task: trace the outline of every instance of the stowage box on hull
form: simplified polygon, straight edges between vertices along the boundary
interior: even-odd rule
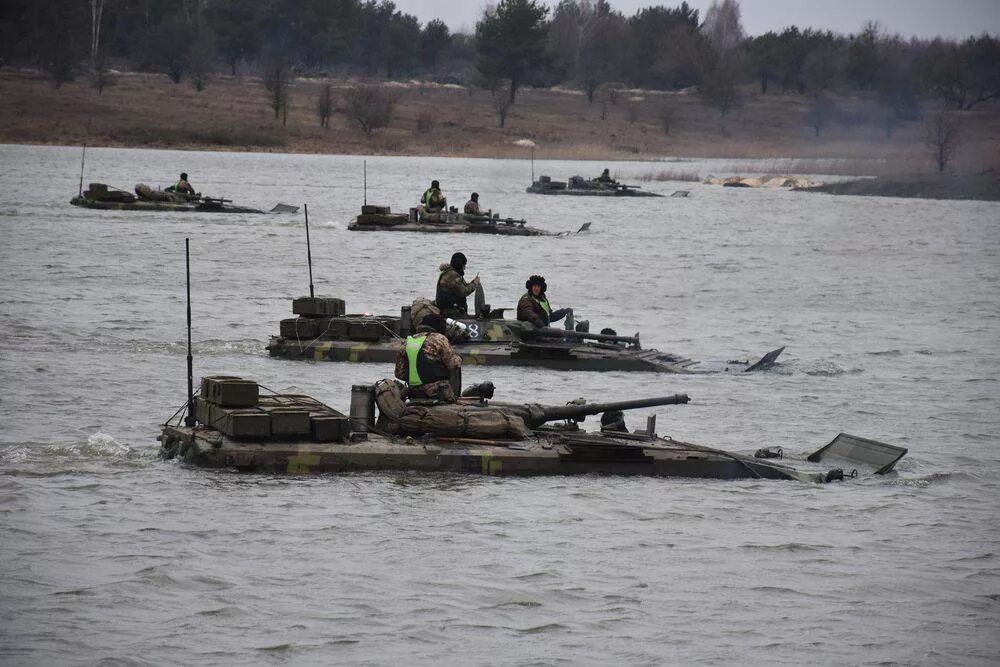
[[[223,407],[238,408],[255,406],[258,402],[259,392],[258,383],[231,376],[210,376],[202,379],[201,394],[205,400]]]
[[[311,317],[320,317],[343,316],[345,313],[345,304],[344,300],[337,298],[311,297],[301,297],[293,300],[293,313],[299,315]]]

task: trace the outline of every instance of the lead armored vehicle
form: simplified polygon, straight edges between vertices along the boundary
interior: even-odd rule
[[[231,200],[155,189],[143,184],[136,184],[134,194],[102,183],[90,183],[87,189],[71,199],[70,203],[75,206],[104,210],[147,211],[245,213],[261,214],[265,212],[255,208],[233,205]],[[299,208],[285,204],[278,204],[269,212],[276,213],[295,213]]]
[[[891,471],[906,449],[842,433],[824,447],[789,466],[779,447],[761,447],[754,455],[729,452],[657,435],[654,416],[648,417],[645,429],[628,432],[622,411],[647,407],[688,403],[686,395],[600,403],[572,402],[566,406],[492,401],[492,387],[477,386],[455,405],[405,400],[405,389],[393,379],[353,387],[348,415],[338,411],[313,398],[300,395],[259,395],[258,384],[235,377],[204,377],[201,392],[162,427],[160,455],[167,460],[177,458],[197,466],[272,473],[334,473],[367,470],[434,471],[505,476],[611,474],[723,479],[769,479],[828,482],[864,474],[883,474]],[[600,430],[587,432],[580,426],[587,416],[602,414]]]
[[[503,309],[490,310],[480,288],[476,294],[476,315],[457,318],[448,330],[453,347],[462,356],[464,365],[494,365],[535,367],[561,370],[642,371],[681,373],[700,373],[726,371],[744,372],[766,369],[774,364],[784,347],[773,350],[754,362],[743,360],[699,362],[680,355],[642,347],[639,335],[623,336],[606,329],[604,334],[547,327],[538,329],[529,323],[505,318]],[[402,308],[399,315],[375,315],[347,314],[344,300],[335,298],[303,297],[293,301],[294,318],[281,320],[279,335],[271,338],[267,348],[272,357],[332,361],[393,363],[404,338],[415,331],[414,320],[420,321],[420,311],[431,303],[422,299]]]
[[[491,212],[481,215],[474,215],[453,211],[444,211],[437,213],[427,213],[411,207],[408,214],[393,214],[389,206],[363,205],[362,212],[347,226],[350,231],[379,231],[441,233],[478,233],[517,236],[539,236],[556,234],[526,225],[526,221],[509,218],[501,218]]]
[[[662,197],[663,195],[642,190],[638,187],[614,182],[605,182],[595,179],[589,180],[579,176],[570,177],[568,182],[554,181],[548,176],[543,175],[525,190],[529,193],[551,195],[603,196],[608,197]]]

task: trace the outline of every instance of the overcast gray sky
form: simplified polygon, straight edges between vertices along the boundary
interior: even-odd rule
[[[1000,0],[741,0],[743,23],[748,34],[755,35],[792,25],[832,30],[843,33],[856,32],[867,20],[878,20],[891,32],[922,37],[942,36],[960,38],[984,32],[1000,35]],[[464,29],[471,32],[486,3],[482,0],[395,0],[398,9],[416,15],[423,23],[436,17],[444,20],[453,31]],[[634,14],[638,8],[654,5],[677,6],[681,1],[629,0],[611,0],[612,6],[627,15]],[[689,4],[704,13],[712,0],[689,0]],[[559,0],[549,0],[546,4],[554,7]]]

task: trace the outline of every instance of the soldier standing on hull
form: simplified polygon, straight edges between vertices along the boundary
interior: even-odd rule
[[[461,368],[462,358],[453,349],[448,340],[443,334],[445,330],[445,319],[438,315],[430,314],[424,318],[416,333],[407,337],[397,356],[395,364],[395,377],[408,383],[411,397],[433,399],[448,403],[456,403],[456,397],[450,379],[452,372]]]
[[[574,327],[573,312],[572,308],[564,308],[553,311],[546,295],[547,285],[543,276],[537,275],[531,275],[525,284],[527,291],[519,300],[517,307],[517,320],[531,322],[536,328],[546,327],[566,316],[565,329],[572,331]]]
[[[469,313],[468,308],[467,297],[474,292],[480,281],[478,274],[468,283],[464,278],[465,269],[467,262],[466,256],[460,252],[455,252],[451,258],[450,263],[439,266],[441,272],[437,284],[435,302],[442,316],[454,318],[459,317],[468,317]]]

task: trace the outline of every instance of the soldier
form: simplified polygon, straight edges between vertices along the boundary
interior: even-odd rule
[[[468,283],[464,278],[465,269],[467,262],[467,258],[462,252],[455,252],[451,258],[450,263],[439,265],[440,274],[437,284],[435,302],[443,317],[456,317],[469,316],[467,298],[469,294],[473,293],[480,280],[478,274]]]
[[[550,323],[558,321],[566,317],[565,328],[572,331],[574,327],[572,308],[565,308],[553,311],[546,295],[547,285],[543,276],[533,274],[525,283],[527,291],[520,299],[517,306],[517,320],[531,322],[536,328],[547,327]]]
[[[433,180],[430,187],[423,195],[420,202],[423,206],[425,211],[432,213],[439,212],[446,209],[447,205],[447,201],[440,188],[439,180]]]
[[[600,176],[596,180],[601,183],[608,184],[614,184],[618,182],[610,176],[609,169],[605,168]]]
[[[195,191],[192,185],[188,181],[188,174],[181,172],[180,178],[172,188],[173,191],[178,193],[195,195]]]
[[[400,349],[395,362],[395,376],[409,384],[411,397],[435,399],[448,403],[456,403],[456,397],[450,382],[451,371],[461,368],[462,359],[452,348],[447,338],[443,335],[446,325],[444,317],[431,313],[424,318],[416,333],[407,337]]]
[[[481,215],[481,210],[479,204],[479,193],[473,192],[469,201],[464,205],[464,213],[472,215]]]

